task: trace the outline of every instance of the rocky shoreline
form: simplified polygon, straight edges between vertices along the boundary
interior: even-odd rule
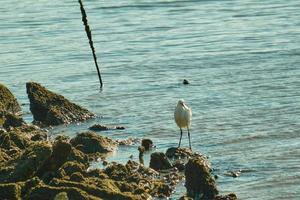
[[[71,139],[66,136],[58,136],[50,141],[46,127],[86,120],[95,117],[93,113],[69,101],[62,96],[48,90],[39,84],[31,82],[26,84],[27,92],[30,102],[30,109],[33,115],[35,125],[27,124],[22,118],[20,106],[16,99],[6,86],[0,84],[0,199],[26,199],[63,200],[67,199],[76,200],[94,200],[98,199],[111,200],[139,200],[160,198],[165,199],[171,196],[179,181],[185,181],[186,194],[179,199],[234,200],[238,198],[235,194],[219,195],[215,180],[211,174],[212,170],[208,159],[203,155],[195,153],[188,149],[180,148],[171,148],[164,152],[152,152],[149,167],[145,167],[143,163],[143,153],[150,150],[154,146],[151,140],[147,139],[142,141],[138,149],[140,153],[140,163],[130,160],[125,165],[113,162],[107,163],[105,168],[89,170],[90,162],[96,158],[106,159],[107,153],[115,150],[118,145],[130,145],[133,141],[115,141],[91,131],[80,133]],[[119,127],[106,127],[98,125],[93,127],[102,130],[114,129]]]

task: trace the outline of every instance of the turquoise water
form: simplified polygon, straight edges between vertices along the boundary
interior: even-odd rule
[[[37,1],[1,0],[0,45],[0,81],[9,87],[23,105],[26,120],[31,121],[25,86],[26,81],[36,81],[97,113],[100,118],[83,124],[55,128],[53,133],[61,132],[72,135],[96,122],[107,124],[120,124],[127,128],[123,131],[114,131],[103,133],[114,138],[147,137],[153,139],[160,151],[178,144],[179,131],[173,120],[173,112],[178,99],[184,98],[193,111],[192,131],[191,129],[193,149],[209,155],[216,172],[219,176],[218,185],[221,192],[236,192],[241,199],[300,199],[300,11],[300,2],[292,0],[260,1],[249,0],[241,1],[225,1],[219,0],[195,1],[134,0],[122,1],[84,1],[104,82],[104,89],[100,94],[98,79],[83,26],[77,1],[41,0]],[[124,162],[130,154],[137,156],[136,146],[116,153],[115,159]],[[249,170],[237,178],[223,176],[227,170]],[[180,187],[174,198],[183,193],[185,188]],[[181,84],[183,79],[188,79],[191,84],[186,86]],[[183,136],[183,145],[188,146],[187,135]]]

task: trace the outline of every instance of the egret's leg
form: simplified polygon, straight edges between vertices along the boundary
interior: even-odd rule
[[[187,128],[189,141],[189,146],[192,151],[190,138],[190,133],[189,128]]]
[[[182,134],[182,129],[180,127],[180,138],[178,148],[180,147],[181,143],[182,136],[183,132]]]

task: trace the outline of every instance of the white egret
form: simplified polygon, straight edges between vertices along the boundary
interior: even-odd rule
[[[178,148],[180,147],[182,136],[182,128],[184,128],[186,127],[188,132],[189,144],[190,149],[191,149],[190,134],[191,121],[192,117],[192,113],[191,108],[189,108],[185,103],[183,99],[179,100],[175,109],[174,115],[175,121],[177,125],[180,129],[180,138]]]

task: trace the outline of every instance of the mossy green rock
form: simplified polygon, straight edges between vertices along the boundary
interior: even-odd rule
[[[2,84],[0,84],[0,111],[3,111],[15,114],[19,113],[21,110],[21,108],[19,104],[14,96],[7,87]]]
[[[7,129],[10,127],[14,127],[21,126],[24,122],[21,116],[20,117],[21,112],[21,108],[19,104],[13,94],[11,93],[9,89],[2,84],[0,84],[0,127],[3,127]]]
[[[79,134],[70,141],[71,144],[82,152],[90,154],[95,153],[107,153],[113,151],[116,147],[117,143],[111,139],[107,137],[100,136],[93,132],[85,132]]]
[[[9,177],[9,181],[24,181],[28,179],[33,177],[36,173],[43,165],[46,160],[48,160],[52,152],[52,150],[51,145],[46,142],[37,142],[27,147],[23,154],[18,158],[14,164],[15,168]]]
[[[21,200],[21,186],[15,183],[9,183],[7,184],[0,184],[0,199],[3,200]]]
[[[82,107],[71,102],[62,96],[46,89],[46,88],[37,83],[33,82],[26,83],[27,92],[30,102],[30,109],[33,115],[34,121],[46,125],[52,125],[67,124],[72,122],[83,121],[87,119],[95,117],[95,115],[86,109],[82,108]]]
[[[91,195],[90,195],[84,191],[79,189],[75,187],[57,187],[45,185],[41,184],[33,188],[29,195],[27,195],[26,199],[35,200],[53,200],[59,193],[63,192],[67,193],[68,198],[74,200],[100,200],[102,199]]]
[[[203,196],[203,199],[214,199],[215,197],[218,193],[214,179],[210,173],[211,170],[208,161],[205,157],[201,156],[196,156],[192,158],[191,158],[186,165],[185,170],[185,175],[186,179],[185,186],[187,190],[187,197],[198,198],[202,196]]]

